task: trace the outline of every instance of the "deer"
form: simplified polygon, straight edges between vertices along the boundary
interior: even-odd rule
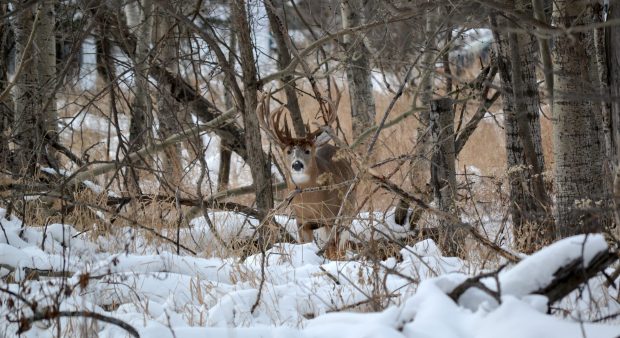
[[[282,152],[284,165],[283,169],[289,193],[295,191],[300,193],[294,194],[290,204],[295,216],[300,244],[314,241],[314,230],[324,227],[331,238],[325,245],[325,253],[329,258],[337,255],[339,250],[338,229],[332,233],[334,223],[339,215],[342,205],[346,214],[352,208],[351,197],[344,200],[345,195],[350,185],[345,183],[354,179],[354,172],[350,162],[339,153],[339,148],[329,143],[330,137],[321,137],[323,131],[320,127],[313,131],[310,130],[310,123],[306,124],[306,134],[302,137],[293,137],[285,117],[283,105],[269,113],[271,93],[262,95],[257,108],[259,123],[271,140],[275,142]],[[335,101],[327,100],[321,102],[319,98],[324,126],[329,127],[336,120],[340,94],[339,92]],[[281,121],[284,116],[284,125],[281,127]]]

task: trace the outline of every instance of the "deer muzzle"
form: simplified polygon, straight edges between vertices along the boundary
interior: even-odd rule
[[[301,161],[297,160],[292,163],[292,168],[293,170],[298,172],[303,170],[304,169],[304,165]]]

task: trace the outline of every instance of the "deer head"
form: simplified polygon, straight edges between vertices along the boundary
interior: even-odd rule
[[[320,127],[311,132],[310,124],[306,124],[306,135],[303,137],[293,137],[285,117],[284,116],[284,106],[281,106],[270,113],[269,112],[271,93],[262,95],[258,108],[258,112],[259,120],[264,130],[276,144],[280,147],[284,154],[285,167],[289,174],[293,184],[297,186],[306,186],[314,184],[317,177],[322,174],[317,162],[317,150],[328,142],[330,138],[320,138],[322,131]],[[339,91],[334,101],[324,99],[320,99],[320,112],[325,126],[329,126],[336,120],[338,104],[340,100],[340,93]],[[284,117],[283,126],[281,121]]]

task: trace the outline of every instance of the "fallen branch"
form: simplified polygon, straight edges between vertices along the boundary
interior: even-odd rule
[[[486,293],[495,299],[499,303],[501,303],[501,296],[499,292],[495,290],[492,290],[482,283],[480,279],[491,277],[497,278],[497,276],[507,265],[503,265],[498,269],[491,272],[485,273],[469,278],[452,290],[448,295],[455,303],[458,303],[459,298],[468,290],[473,287],[477,288]]]
[[[610,251],[599,252],[585,267],[583,264],[583,258],[581,257],[570,262],[559,269],[554,273],[555,279],[545,287],[531,293],[547,296],[549,305],[550,305],[564,298],[574,290],[605,269],[619,259],[618,253]]]
[[[24,267],[20,269],[22,269],[25,275],[30,277],[27,279],[36,280],[40,277],[63,278],[69,278],[73,276],[75,272],[69,271],[57,271],[45,269],[32,268]],[[1,263],[0,267],[8,270],[15,273],[16,267],[5,263]]]
[[[529,295],[544,295],[548,300],[549,306],[556,302],[561,300],[587,281],[595,276],[620,259],[619,253],[610,249],[605,245],[602,235],[588,234],[565,239],[555,243],[545,248],[520,262],[508,271],[502,272],[504,265],[495,271],[469,278],[454,288],[448,295],[453,300],[458,303],[461,296],[469,289],[476,288],[488,294],[500,304],[502,295],[512,295],[518,297],[523,297]],[[582,252],[576,255],[573,251],[567,249],[567,244],[571,245],[583,237]],[[552,266],[547,268],[541,261],[547,262],[550,257],[555,257],[552,261],[557,259],[560,265],[549,264]],[[496,288],[492,288],[490,283],[484,283],[483,279],[491,277],[495,279]],[[584,264],[585,251],[591,256],[587,264]],[[587,251],[585,245],[589,245]],[[479,302],[485,301],[482,298]],[[523,273],[527,271],[527,276]],[[575,250],[579,250],[578,246]]]
[[[188,198],[180,198],[177,200],[174,196],[160,195],[153,195],[143,194],[143,195],[120,197],[108,197],[106,203],[108,206],[115,205],[123,205],[133,201],[138,201],[146,203],[161,202],[178,203],[184,206],[200,207],[201,205],[207,208],[224,210],[237,212],[259,219],[264,215],[256,209],[234,202],[222,202],[215,200],[203,200]]]
[[[61,317],[80,317],[91,318],[117,326],[123,329],[134,337],[139,338],[140,336],[136,329],[122,320],[90,311],[58,311],[52,308],[51,308],[44,312],[36,312],[33,316],[20,319],[19,327],[17,334],[23,333],[29,330],[34,322],[45,320],[52,320]]]

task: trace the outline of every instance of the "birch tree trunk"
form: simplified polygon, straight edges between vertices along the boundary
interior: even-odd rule
[[[556,39],[554,53],[555,73],[554,131],[553,138],[554,142],[556,201],[555,218],[558,235],[565,237],[579,233],[601,231],[608,220],[605,214],[596,211],[596,207],[604,204],[605,196],[603,186],[606,182],[603,178],[601,151],[601,145],[597,134],[597,128],[591,102],[581,95],[584,85],[589,83],[589,60],[583,41],[587,41],[589,34],[582,32],[575,32],[572,37],[561,37]],[[557,0],[554,4],[553,21],[559,27],[587,24],[586,3],[563,0]]]
[[[346,50],[346,71],[351,107],[352,128],[353,132],[353,140],[360,135],[374,123],[375,117],[375,103],[374,99],[370,64],[369,59],[369,51],[365,43],[362,34],[347,34],[343,38],[343,44]],[[364,3],[362,0],[341,0],[341,7],[342,23],[343,29],[358,26],[363,23]]]

